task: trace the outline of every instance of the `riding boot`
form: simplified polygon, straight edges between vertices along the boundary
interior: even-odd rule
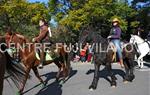
[[[45,59],[46,53],[44,53],[44,55],[42,59],[44,60],[41,60],[39,65],[39,69],[42,69],[44,64],[45,64]]]
[[[119,62],[121,66],[121,68],[124,68],[123,59],[120,59]]]

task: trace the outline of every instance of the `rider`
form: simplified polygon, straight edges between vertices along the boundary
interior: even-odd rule
[[[119,26],[120,22],[118,18],[114,18],[112,22],[112,26],[113,26],[110,32],[110,36],[109,34],[108,39],[110,39],[110,40],[115,46],[117,50],[117,54],[119,58],[119,62],[122,68],[124,67],[123,62],[122,53],[120,41],[121,35],[121,28]]]
[[[40,31],[39,35],[31,40],[33,41],[31,42],[35,42],[42,43],[42,44],[47,42],[48,43],[52,42],[50,40],[51,34],[50,27],[48,27],[48,24],[45,19],[40,19],[39,21]],[[43,60],[41,60],[39,67],[39,68],[43,68],[43,65],[45,61],[45,55],[46,55],[43,51],[44,55],[43,53],[44,57]],[[42,48],[43,48],[43,47],[42,46]]]

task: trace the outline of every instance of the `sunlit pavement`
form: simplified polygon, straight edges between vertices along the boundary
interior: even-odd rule
[[[124,75],[124,73],[119,64],[113,64],[113,70],[116,75],[117,79],[117,86],[116,88],[112,88],[111,89],[110,84],[106,79],[107,71],[102,69],[104,68],[102,65],[99,75],[100,79],[99,80],[97,89],[94,91],[90,91],[88,88],[90,85],[92,81],[93,77],[93,71],[94,67],[93,64],[85,63],[80,63],[76,62],[78,63],[72,63],[72,70],[71,77],[66,83],[61,86],[59,83],[55,82],[55,76],[57,71],[57,67],[54,65],[49,65],[45,67],[41,70],[39,70],[40,74],[41,76],[42,74],[42,79],[48,81],[47,85],[46,87],[42,89],[42,86],[37,84],[40,82],[35,77],[33,74],[33,72],[31,72],[32,77],[31,79],[27,81],[26,87],[24,91],[24,95],[150,95],[150,71],[149,67],[150,65],[145,64],[144,69],[141,70],[135,69],[135,76],[136,76],[135,80],[131,83],[124,84],[122,76]],[[17,88],[16,90],[15,86],[12,83],[10,79],[8,79],[9,81],[12,85],[8,85],[10,84],[5,80],[4,84],[4,88],[3,95],[16,95]]]

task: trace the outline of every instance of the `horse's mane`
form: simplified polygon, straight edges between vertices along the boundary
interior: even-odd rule
[[[15,33],[11,34],[14,35],[22,39],[22,41],[23,39],[25,43],[31,42],[28,38],[23,35],[19,33]]]
[[[132,35],[135,37],[143,41],[145,40],[140,37],[141,36],[136,35]]]
[[[104,41],[104,43],[108,42],[106,38],[104,38],[99,34],[97,32],[93,32],[93,35],[95,39],[95,42],[103,43]]]
[[[0,36],[0,43],[5,43],[5,36]]]

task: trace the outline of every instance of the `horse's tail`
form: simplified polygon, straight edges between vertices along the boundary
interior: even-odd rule
[[[19,63],[18,63],[13,59],[11,58],[7,52],[5,52],[6,60],[7,60],[6,65],[6,74],[8,74],[8,75],[14,83],[19,90],[20,86],[20,83],[23,83],[23,81],[25,78],[26,71],[25,71],[23,66]]]

